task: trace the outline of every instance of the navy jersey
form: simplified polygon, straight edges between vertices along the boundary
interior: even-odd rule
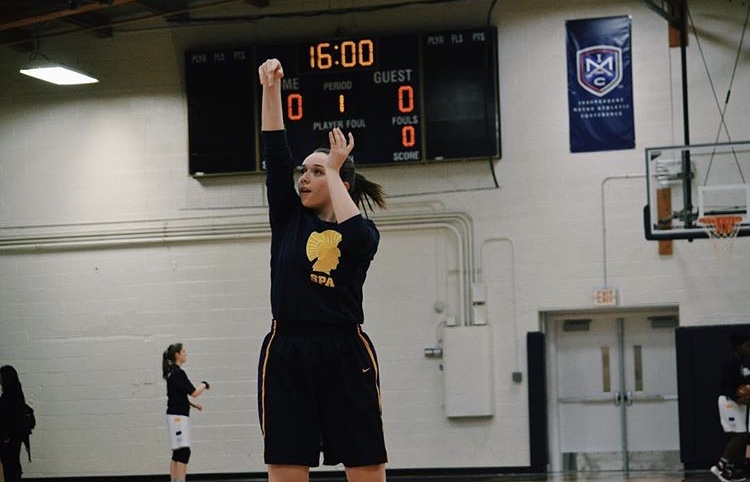
[[[316,214],[303,206],[294,185],[294,164],[284,131],[262,131],[270,223],[272,232],[271,253],[271,304],[273,318],[285,322],[312,321],[346,325],[361,324],[364,317],[362,307],[362,289],[370,263],[378,247],[379,233],[373,222],[358,215],[340,223],[331,223],[320,220]]]
[[[736,399],[735,391],[738,386],[742,384],[750,383],[750,365],[748,365],[747,360],[740,359],[737,355],[733,355],[724,362],[720,391],[720,395],[724,395],[732,399]]]
[[[177,365],[173,365],[167,379],[167,409],[166,413],[172,415],[180,415],[189,416],[190,407],[188,395],[193,393],[196,389],[187,376],[184,370]]]
[[[25,406],[25,398],[22,391],[15,391],[11,392],[6,389],[0,396],[0,441],[8,439],[20,440],[26,434],[26,428],[24,412]]]

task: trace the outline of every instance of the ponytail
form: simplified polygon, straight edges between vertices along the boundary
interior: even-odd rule
[[[170,373],[172,368],[176,361],[176,354],[182,350],[182,343],[176,343],[170,345],[163,353],[162,366],[163,378],[166,380]]]
[[[366,211],[364,204],[365,202],[370,211],[373,211],[373,203],[381,209],[386,209],[385,193],[383,187],[379,184],[369,180],[359,172],[355,172],[353,176],[353,180],[350,184],[350,194],[355,203],[361,208]]]

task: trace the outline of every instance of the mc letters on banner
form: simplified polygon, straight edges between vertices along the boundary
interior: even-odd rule
[[[575,152],[585,152],[630,149],[635,148],[635,137],[633,112],[631,42],[631,20],[629,16],[600,18],[566,21],[570,151]]]

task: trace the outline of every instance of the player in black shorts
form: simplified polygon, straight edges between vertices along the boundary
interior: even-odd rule
[[[733,348],[731,355],[726,359],[723,366],[718,403],[719,416],[723,431],[729,435],[720,460],[709,469],[721,482],[742,481],[747,480],[748,474],[746,459],[749,439],[748,428],[749,420],[748,416],[750,400],[739,398],[736,391],[738,386],[750,383],[750,334],[742,333],[735,333],[730,336],[730,341]]]
[[[283,69],[278,59],[268,59],[259,68],[259,79],[262,86],[262,137],[271,230],[271,283],[272,327],[263,343],[259,361],[258,392],[259,413],[270,482],[308,482],[310,467],[319,466],[322,451],[324,465],[344,464],[349,482],[384,482],[387,458],[382,425],[378,362],[373,345],[361,328],[363,320],[362,289],[368,268],[378,247],[379,233],[372,221],[363,217],[358,207],[363,202],[385,208],[383,189],[355,171],[351,153],[355,143],[351,133],[346,137],[337,127],[329,133],[330,149],[314,151],[303,162],[297,192],[294,181],[295,164],[287,143],[282,114],[281,89]]]

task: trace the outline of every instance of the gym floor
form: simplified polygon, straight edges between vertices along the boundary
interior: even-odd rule
[[[607,472],[574,472],[543,474],[503,475],[471,478],[461,477],[411,477],[389,477],[388,482],[619,482],[632,481],[655,482],[718,482],[717,478],[708,471],[674,472],[662,472],[632,471],[628,473],[622,472]]]
[[[637,481],[652,482],[675,482],[679,481],[702,482],[717,482],[718,480],[714,475],[707,471],[685,472],[652,472],[632,471],[628,473],[620,472],[585,472],[542,474],[519,476],[504,476],[493,479],[488,479],[484,482],[607,482]]]
[[[395,475],[388,476],[388,482],[627,482],[718,482],[717,478],[706,470],[704,471],[673,472],[653,471],[632,471],[628,473],[612,471],[588,472],[575,472],[540,474],[466,475]],[[187,480],[206,482],[267,482],[266,478],[255,474],[244,477],[238,474],[234,476],[228,475],[214,477],[204,474],[189,475]],[[86,482],[102,482],[106,481],[129,482],[161,482],[167,480],[168,476],[136,476],[131,478],[126,476],[108,478],[86,477]],[[310,482],[347,482],[343,473],[332,476],[312,473]],[[42,479],[24,478],[24,482],[56,482],[61,481],[70,482],[68,478],[62,479],[48,478]],[[0,482],[2,478],[0,473]]]
[[[684,481],[695,482],[715,482],[719,481],[714,475],[707,471],[683,472],[660,472],[632,471],[628,473],[622,472],[573,472],[545,474],[503,475],[499,476],[474,479],[470,482],[617,482],[632,481],[655,482],[680,482]],[[428,478],[408,477],[409,482],[416,482],[418,478],[420,482],[468,482],[466,479],[456,478],[452,481],[453,477],[435,478]],[[400,477],[390,478],[388,482],[408,482]]]
[[[476,475],[472,476],[450,475],[430,475],[426,476],[412,475],[388,476],[388,482],[619,482],[632,481],[655,482],[719,482],[716,477],[707,471],[669,472],[632,471],[628,473],[611,471],[591,472],[574,472],[543,474]],[[343,472],[340,477],[311,477],[311,482],[346,482]],[[261,482],[257,479],[252,479],[212,480],[200,477],[205,482]],[[198,480],[195,476],[192,480]]]

